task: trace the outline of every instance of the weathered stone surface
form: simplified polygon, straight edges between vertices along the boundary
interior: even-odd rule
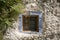
[[[50,2],[48,2],[40,3],[40,9],[41,7],[40,11],[41,10],[43,14],[43,30],[42,34],[34,34],[36,35],[32,34],[28,34],[20,33],[18,29],[18,22],[16,22],[13,24],[13,28],[8,28],[8,29],[5,35],[4,36],[3,40],[60,40],[60,3],[56,3],[58,2],[54,0]],[[41,4],[42,4],[42,5],[41,6]]]

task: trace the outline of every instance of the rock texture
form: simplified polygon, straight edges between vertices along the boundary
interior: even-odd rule
[[[42,34],[28,34],[20,33],[18,29],[18,22],[16,22],[13,24],[13,28],[8,28],[6,34],[4,36],[3,40],[60,40],[60,2],[57,2],[57,0],[53,0],[46,2],[38,1],[36,2],[39,8],[40,8],[40,12],[41,10],[43,14],[43,29]]]
[[[59,7],[60,4],[60,3],[59,3],[55,0],[56,1],[46,3],[42,3],[44,4],[44,20],[43,25],[44,23],[43,30],[43,34],[44,34],[46,39],[49,40],[60,40],[59,36],[60,37],[59,33],[60,35],[60,5]]]

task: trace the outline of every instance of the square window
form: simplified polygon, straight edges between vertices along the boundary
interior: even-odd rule
[[[26,15],[28,16],[24,15],[22,16],[23,18],[23,31],[33,31],[38,32],[39,31],[38,24],[39,20],[39,16],[37,15]]]

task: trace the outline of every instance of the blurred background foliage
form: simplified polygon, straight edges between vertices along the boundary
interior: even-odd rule
[[[12,22],[17,20],[17,18],[19,14],[22,13],[22,9],[24,6],[23,6],[23,3],[22,0],[0,0],[0,35],[4,34],[9,26],[10,27],[12,24]],[[0,38],[2,38],[0,37]],[[1,40],[1,39],[0,40]]]

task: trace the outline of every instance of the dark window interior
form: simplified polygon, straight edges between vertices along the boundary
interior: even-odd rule
[[[23,15],[23,31],[38,31],[39,30],[38,27],[38,15],[31,15],[27,16]]]

